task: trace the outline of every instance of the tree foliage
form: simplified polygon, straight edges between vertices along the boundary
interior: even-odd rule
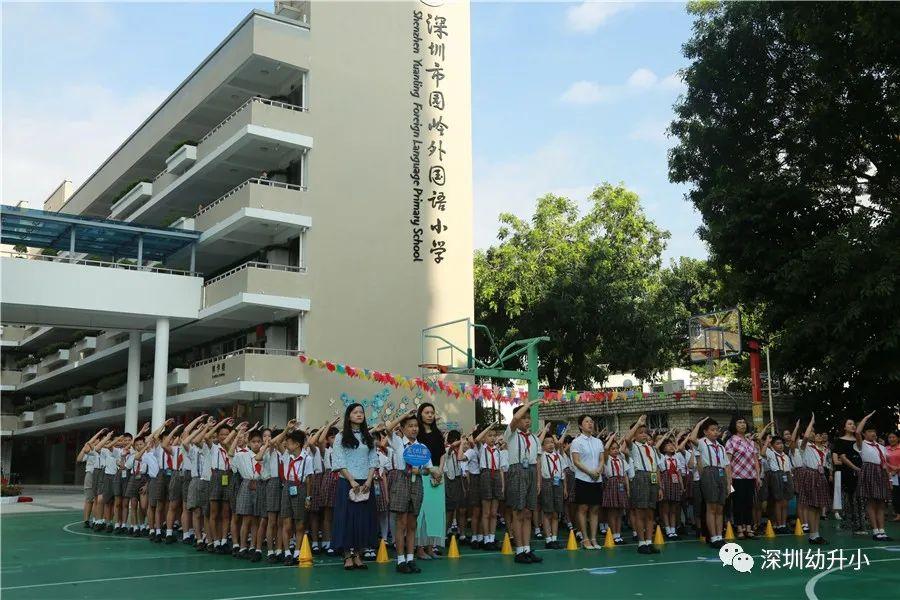
[[[896,413],[900,384],[900,223],[900,12],[890,3],[703,3],[690,7],[697,16],[692,37],[683,48],[691,62],[684,74],[688,90],[678,103],[671,131],[679,142],[670,154],[670,179],[691,184],[688,196],[703,216],[702,237],[709,245],[713,266],[723,274],[726,288],[744,303],[757,307],[760,326],[774,337],[773,361],[792,378],[794,390],[826,417],[857,416],[866,408],[889,407]],[[890,410],[881,412],[882,424],[897,423]]]

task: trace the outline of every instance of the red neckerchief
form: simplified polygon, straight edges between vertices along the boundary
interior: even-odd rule
[[[677,474],[678,470],[677,469],[677,459],[673,456],[667,456],[668,472],[671,474]]]
[[[302,454],[294,458],[290,459],[286,473],[286,477],[287,481],[291,481],[291,475],[295,476],[293,482],[300,483],[300,476],[297,472],[296,467],[296,463],[300,463],[301,469],[304,458]]]
[[[490,452],[491,463],[490,470],[493,473],[496,469],[495,448],[485,445],[485,450]]]
[[[880,445],[874,442],[865,442],[870,446],[874,448],[878,453],[880,461],[880,465],[884,466],[885,462],[885,456],[882,452]]]
[[[619,464],[620,459],[617,457],[613,457],[612,460],[613,469],[614,473],[614,476],[621,476]]]
[[[817,453],[819,460],[819,465],[822,466],[824,465],[825,454],[824,451],[820,451],[814,444],[812,446],[813,450]]]
[[[526,444],[526,450],[529,454],[530,456],[530,434],[527,434],[521,431],[518,431],[518,433],[524,440]]]
[[[547,455],[549,462],[552,462],[552,467],[550,467],[551,473],[551,477],[555,476],[558,471],[558,466],[559,456],[552,454]]]

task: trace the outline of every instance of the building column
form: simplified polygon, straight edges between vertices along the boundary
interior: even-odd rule
[[[138,411],[140,380],[141,340],[141,331],[130,331],[129,336],[128,363],[126,389],[125,418],[125,431],[133,435],[137,435]]]
[[[294,402],[294,417],[299,423],[301,419],[301,403],[302,401],[300,396],[296,396]]]
[[[166,401],[168,364],[169,330],[169,319],[164,317],[157,319],[156,324],[152,404],[151,429],[156,430],[166,421]]]

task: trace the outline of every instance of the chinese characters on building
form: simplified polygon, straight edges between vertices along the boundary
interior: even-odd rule
[[[446,216],[448,204],[452,201],[447,192],[447,183],[452,176],[445,161],[453,150],[444,134],[452,127],[446,115],[447,101],[445,94],[449,79],[445,64],[449,27],[447,17],[415,9],[412,14],[412,61],[410,93],[411,101],[411,116],[410,129],[412,133],[410,161],[411,199],[410,224],[412,228],[412,262],[432,260],[437,264],[442,263],[448,251],[446,233],[449,228]]]

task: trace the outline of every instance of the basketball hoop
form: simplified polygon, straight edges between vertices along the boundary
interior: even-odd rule
[[[435,363],[423,363],[418,365],[419,368],[428,369],[437,371],[442,374],[446,374],[448,372],[449,366]]]
[[[707,362],[720,359],[722,355],[722,351],[720,348],[700,347],[691,347],[684,350],[689,356],[692,362],[696,363]]]

